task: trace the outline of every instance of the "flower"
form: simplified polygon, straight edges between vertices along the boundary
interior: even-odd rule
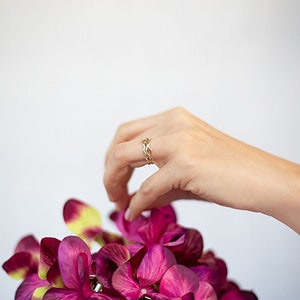
[[[43,237],[39,243],[33,235],[29,235],[21,239],[16,248],[13,255],[2,265],[7,274],[14,278],[23,280],[16,292],[15,299],[20,300],[40,299],[49,300],[98,300],[116,299],[141,300],[194,300],[253,300],[257,299],[256,295],[251,291],[242,290],[235,282],[227,278],[227,267],[224,260],[215,256],[213,251],[204,251],[203,238],[198,230],[191,228],[186,228],[177,223],[176,213],[171,205],[152,209],[147,216],[143,215],[130,222],[124,219],[124,211],[114,212],[109,216],[120,232],[119,234],[106,231],[101,227],[101,216],[95,208],[77,199],[69,199],[65,204],[63,210],[63,216],[67,226],[74,234],[59,240],[53,237]],[[92,250],[95,243],[98,244],[98,250]]]
[[[13,278],[18,279],[23,279],[23,281],[16,291],[16,299],[20,300],[33,299],[39,299],[39,296],[43,295],[44,293],[50,285],[48,281],[43,279],[38,276],[39,259],[40,247],[39,243],[33,235],[28,235],[20,240],[17,245],[14,252],[13,256],[5,262],[2,266],[5,271]]]

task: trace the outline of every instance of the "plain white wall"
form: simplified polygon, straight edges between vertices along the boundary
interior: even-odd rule
[[[10,257],[17,241],[25,234],[34,233],[38,239],[48,235],[62,238],[69,233],[62,220],[62,208],[66,198],[77,197],[95,206],[102,212],[104,227],[115,230],[107,218],[114,205],[108,201],[102,182],[105,152],[119,124],[125,121],[157,113],[177,105],[185,107],[217,128],[246,142],[300,164],[299,119],[300,104],[300,2],[291,0],[171,1],[80,1],[0,0],[0,198],[1,204],[0,237],[0,264]],[[296,233],[272,218],[258,214],[229,209],[206,203],[180,201],[175,204],[181,225],[196,227],[204,236],[205,249],[212,249],[227,262],[230,278],[236,280],[245,289],[254,289],[261,300],[298,299],[300,271],[300,240]],[[0,299],[12,299],[19,281],[11,280],[1,269],[0,274]],[[155,170],[147,166],[138,170],[130,183],[130,189],[135,189],[146,176]]]

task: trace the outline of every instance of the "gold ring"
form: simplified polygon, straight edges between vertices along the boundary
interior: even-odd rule
[[[145,159],[148,165],[149,164],[153,164],[153,159],[151,153],[152,155],[152,149],[150,145],[151,138],[147,138],[149,137],[142,139],[143,152]]]

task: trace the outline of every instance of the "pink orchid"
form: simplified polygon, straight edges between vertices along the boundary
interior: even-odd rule
[[[79,237],[83,239],[89,246],[95,241],[102,245],[106,243],[115,242],[123,243],[123,239],[118,235],[110,233],[102,229],[101,224],[101,217],[99,212],[93,207],[77,199],[70,199],[66,201],[63,210],[63,216],[66,224],[69,229],[75,234]]]
[[[98,279],[100,281],[103,288],[112,289],[112,276],[118,267],[126,263],[131,257],[130,252],[127,247],[121,244],[113,243],[105,245],[94,255],[95,261],[94,260],[95,266],[95,272]]]
[[[70,236],[63,239],[59,245],[58,250],[58,264],[64,286],[63,288],[52,288],[47,291],[43,299],[47,300],[62,299],[76,300],[109,299],[118,299],[98,292],[98,290],[94,291],[91,287],[91,268],[92,256],[89,248],[85,242],[79,238],[74,236]]]
[[[226,283],[227,272],[227,268],[225,263],[224,261],[220,259],[215,257],[214,253],[212,251],[208,251],[210,252],[205,253],[198,262],[198,265],[191,267],[191,268],[197,276],[200,281],[205,281],[209,283],[215,290],[218,294],[223,285]]]
[[[203,250],[203,240],[201,235],[197,230],[184,228],[176,223],[176,216],[173,208],[169,205],[161,208],[153,208],[148,217],[142,216],[131,222],[127,221],[124,216],[124,212],[116,212],[111,215],[112,220],[114,220],[118,228],[127,240],[135,245],[134,249],[136,251],[141,247],[137,247],[137,245],[143,245],[150,246],[156,244],[160,244],[166,246],[173,252],[180,263],[186,263],[190,264],[200,258]]]
[[[159,283],[164,274],[172,265],[176,264],[176,260],[172,252],[165,247],[160,245],[152,245],[147,251],[138,264],[136,265],[137,262],[133,259],[118,267],[114,273],[112,279],[112,284],[115,289],[129,300],[134,300],[139,299],[147,295],[151,297],[151,294],[156,293],[155,285]]]
[[[231,281],[227,281],[222,288],[220,292],[220,300],[256,300],[258,299],[255,294],[251,291],[245,291],[240,289],[237,284]]]
[[[18,279],[23,279],[37,272],[39,260],[39,243],[33,235],[28,235],[21,239],[15,248],[14,255],[8,260],[2,266],[7,273],[12,277]]]
[[[34,296],[36,289],[40,288],[49,287],[49,282],[40,278],[37,273],[38,271],[39,259],[40,247],[39,243],[33,235],[28,235],[21,239],[18,243],[15,249],[14,255],[2,265],[3,269],[12,277],[16,279],[23,279],[23,281],[16,291],[15,300],[22,300],[41,299],[37,296],[38,295]]]
[[[131,242],[135,243],[151,245],[158,243],[166,242],[163,237],[168,237],[168,242],[174,237],[179,235],[182,233],[182,229],[176,223],[176,216],[174,211],[171,206],[166,206],[160,209],[155,208],[151,210],[149,216],[142,215],[133,221],[130,222],[125,219],[125,211],[111,213],[111,218],[116,224],[119,230],[123,234],[124,238]],[[171,224],[170,228],[167,227]]]
[[[212,286],[208,283],[204,281],[199,281],[195,273],[188,268],[182,265],[176,264],[169,268],[164,275],[161,280],[159,288],[159,294],[156,294],[155,299],[166,299],[174,300],[181,299],[186,300],[190,299],[199,300],[217,300],[217,296]]]
[[[15,300],[110,300],[217,300],[258,300],[253,292],[241,290],[237,284],[227,279],[227,268],[225,262],[221,259],[216,257],[212,251],[203,252],[203,241],[201,233],[195,229],[182,227],[177,223],[175,211],[170,205],[160,208],[152,208],[148,215],[143,215],[131,222],[124,219],[124,211],[112,213],[111,218],[116,224],[122,236],[102,230],[100,215],[95,208],[76,199],[71,199],[66,202],[63,212],[64,219],[69,229],[77,236],[68,236],[61,241],[55,238],[49,237],[43,238],[40,243],[31,235],[24,238],[19,242],[12,257],[5,262],[2,267],[11,277],[24,280],[16,291]],[[95,240],[101,247],[96,253],[91,253],[92,244]]]

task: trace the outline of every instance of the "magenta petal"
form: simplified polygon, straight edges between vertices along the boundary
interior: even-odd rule
[[[188,268],[182,265],[174,265],[168,269],[162,278],[160,285],[160,290],[159,288],[160,293],[164,294],[170,297],[181,297],[186,294],[190,292],[197,292],[199,285],[199,281],[195,273]]]
[[[221,286],[225,283],[227,274],[227,269],[225,263],[221,260],[217,259],[214,266],[205,265],[201,265],[197,266],[191,268],[195,273],[200,281],[205,281],[211,284],[218,293],[221,287]]]
[[[218,299],[214,289],[213,288],[209,283],[204,281],[200,281],[198,290],[195,292],[194,296],[194,300],[216,300]]]
[[[57,238],[44,238],[41,240],[40,251],[39,275],[42,278],[46,278],[49,270],[53,265],[57,264],[58,256],[58,249],[60,242]]]
[[[121,244],[112,243],[103,246],[98,252],[95,256],[95,268],[97,277],[100,281],[102,285],[107,288],[111,288],[111,279],[112,275],[118,266],[126,262],[130,259],[130,254],[129,250],[125,246]]]
[[[179,225],[175,223],[169,223],[162,237],[161,243],[165,245],[166,246],[175,246],[184,242],[179,239],[182,237],[186,231],[186,229]]]
[[[143,241],[137,233],[138,228],[139,228],[148,222],[146,218],[144,216],[140,216],[136,219],[130,222],[126,220],[124,216],[126,212],[122,211],[120,212],[116,212],[112,213],[110,217],[115,223],[117,227],[122,234],[126,240],[133,242],[139,243],[143,243]]]
[[[216,257],[213,252],[210,251],[204,254],[203,254],[199,265],[190,268],[197,274],[199,281],[205,281],[212,285],[216,292],[219,293],[220,289],[224,290],[225,288],[230,289],[232,284],[227,283],[225,286],[227,275],[227,269],[226,265],[224,261]]]
[[[154,208],[151,210],[151,213],[147,223],[144,225],[138,228],[138,233],[145,243],[149,245],[160,243],[160,241],[165,232],[166,228],[169,223],[169,219],[160,209]]]
[[[126,262],[130,259],[130,253],[126,246],[125,246],[121,244],[113,243],[109,243],[111,244],[104,245],[100,250],[101,254],[106,258],[108,258],[114,262],[118,266]]]
[[[112,284],[115,290],[116,290],[123,295],[126,299],[130,300],[134,300],[139,299],[140,291],[140,289],[138,285],[135,281],[133,277],[132,268],[130,262],[128,262],[123,265],[120,266],[114,273],[112,279]]]
[[[176,213],[175,212],[174,208],[170,205],[166,205],[160,208],[157,208],[161,211],[160,212],[164,214],[166,219],[168,223],[176,223],[177,221]]]
[[[16,292],[15,299],[18,300],[31,300],[32,298],[32,296],[36,288],[40,287],[44,287],[49,285],[50,284],[46,281],[39,278],[37,274],[32,274],[32,275],[26,278],[21,284],[18,288]]]
[[[151,296],[151,300],[170,300],[170,298],[162,294],[158,293],[152,293]]]
[[[13,256],[5,262],[2,266],[5,271],[12,277],[18,279],[23,279],[31,274],[36,273],[37,271],[39,260],[39,253],[40,247],[38,241],[31,235],[26,236],[19,241],[17,245]]]
[[[53,262],[57,260],[58,254],[58,249],[60,242],[58,239],[49,237],[50,238],[43,238],[41,241],[41,255],[40,260],[48,266],[50,266],[54,263]]]
[[[144,248],[144,245],[140,244],[139,244],[133,243],[135,244],[129,244],[126,246],[129,252],[131,257],[132,257],[136,254],[143,248]]]
[[[220,300],[256,300],[258,299],[254,293],[250,291],[244,291],[237,289],[232,289],[221,296]]]
[[[34,273],[37,273],[37,265],[33,262],[31,253],[25,252],[17,252],[9,259],[2,265],[3,269],[12,277],[18,279],[23,279],[30,275]]]
[[[60,287],[60,288],[64,286],[63,282],[62,281],[61,275],[58,263],[57,261],[56,263],[52,265],[50,269],[48,270],[46,278],[49,283],[54,287]]]
[[[57,289],[53,288],[49,290],[48,290],[45,295],[44,294],[43,300],[82,300],[83,298],[77,291],[69,289]]]
[[[172,265],[176,264],[176,260],[175,257],[171,251],[161,245],[155,245],[150,247],[147,252],[143,258],[137,271],[137,276],[139,283],[141,287],[148,287],[155,283],[159,282],[164,274]]]
[[[175,246],[169,247],[171,250],[175,255],[180,263],[184,265],[190,265],[189,263],[194,261],[200,258],[202,254],[203,248],[203,239],[201,233],[194,229],[188,229],[184,235],[183,234],[184,239],[182,243],[183,244],[178,244]]]
[[[17,245],[15,251],[15,253],[20,252],[27,252],[38,255],[39,253],[40,248],[39,243],[36,238],[32,235],[28,235],[21,239]]]
[[[186,294],[179,298],[182,300],[195,300],[194,295],[194,293],[190,292]],[[205,298],[202,299],[201,297],[201,300],[205,300]]]
[[[68,288],[80,289],[86,279],[87,274],[85,273],[89,270],[85,270],[86,265],[90,265],[91,261],[91,256],[90,249],[84,241],[77,237],[73,236],[70,236],[63,239],[59,246],[58,252],[59,266],[61,273],[63,281]],[[82,261],[86,259],[86,262]]]

